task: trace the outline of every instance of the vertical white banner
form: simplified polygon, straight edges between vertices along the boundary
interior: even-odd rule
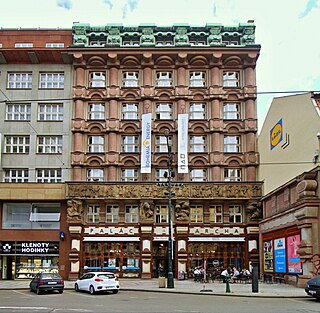
[[[188,114],[178,114],[178,173],[188,173]]]
[[[141,173],[151,173],[151,119],[152,113],[142,114],[142,128],[141,149]]]

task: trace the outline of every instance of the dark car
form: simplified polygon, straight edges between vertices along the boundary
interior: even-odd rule
[[[30,289],[31,293],[33,291],[37,293],[38,295],[42,292],[53,291],[57,290],[59,293],[63,293],[64,289],[64,281],[61,276],[57,273],[39,273],[34,276],[34,277],[30,283]]]
[[[312,278],[307,282],[306,286],[305,291],[307,294],[316,298],[319,300],[320,300],[320,274],[317,276]]]

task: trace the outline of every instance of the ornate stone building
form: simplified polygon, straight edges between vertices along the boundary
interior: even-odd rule
[[[135,27],[127,27],[117,24],[95,27],[88,24],[75,24],[72,29],[73,43],[68,52],[73,61],[74,74],[71,160],[72,174],[71,182],[66,183],[68,234],[70,267],[69,278],[74,278],[86,269],[104,269],[114,271],[122,277],[156,277],[159,264],[166,268],[169,229],[168,220],[168,160],[171,156],[173,175],[172,180],[172,220],[174,277],[181,271],[191,273],[193,268],[206,266],[209,271],[215,266],[224,267],[233,265],[241,268],[248,267],[259,246],[258,222],[260,218],[261,183],[257,181],[258,156],[256,144],[257,125],[256,110],[256,84],[255,69],[261,46],[255,44],[255,26],[251,20],[247,23],[231,27],[211,23],[199,28],[182,24],[164,28],[146,24]],[[187,116],[187,126],[180,121]],[[144,121],[150,124],[145,130]]]

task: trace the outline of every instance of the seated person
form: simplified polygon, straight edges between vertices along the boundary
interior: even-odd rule
[[[233,269],[233,273],[231,278],[231,282],[234,283],[237,278],[239,277],[240,273],[234,266]]]

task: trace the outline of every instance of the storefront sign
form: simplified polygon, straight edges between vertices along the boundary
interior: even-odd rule
[[[207,227],[203,228],[197,227],[193,227],[195,228],[190,228],[189,234],[192,235],[240,235],[244,234],[244,229],[239,227]]]
[[[59,243],[57,242],[34,242],[30,241],[26,242],[15,241],[11,242],[0,242],[0,254],[10,254],[8,255],[17,254],[22,255],[27,254],[25,255],[34,254],[59,254]]]
[[[190,242],[243,242],[245,241],[245,237],[189,237],[188,240]]]
[[[275,272],[280,273],[285,273],[286,271],[286,255],[285,242],[285,238],[274,239],[274,254],[275,268]]]
[[[288,266],[288,272],[291,273],[302,273],[302,267],[300,258],[298,252],[300,241],[300,235],[298,234],[296,235],[287,237],[287,246]]]
[[[22,242],[21,245],[21,253],[37,253],[44,254],[49,252],[49,243],[47,242]]]
[[[275,124],[273,128],[270,131],[270,150],[272,150],[282,141],[283,137],[283,132],[282,119],[280,119],[277,124]]]
[[[88,227],[83,231],[87,234],[94,235],[130,235],[139,234],[139,229],[135,227]]]

